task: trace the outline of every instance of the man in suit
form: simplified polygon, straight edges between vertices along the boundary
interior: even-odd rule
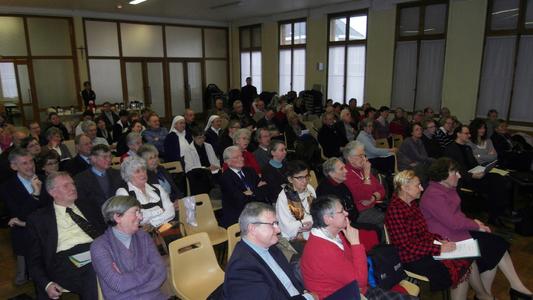
[[[53,199],[53,204],[47,206],[30,215],[27,223],[29,235],[30,250],[28,256],[28,262],[30,277],[34,280],[38,299],[58,299],[65,290],[79,295],[81,299],[97,299],[97,286],[95,273],[90,262],[76,264],[72,262],[73,256],[81,260],[80,255],[87,255],[93,240],[103,233],[105,226],[103,222],[99,222],[97,216],[100,212],[76,205],[77,193],[73,179],[66,172],[58,172],[50,174],[46,181],[46,187]]]
[[[126,110],[120,110],[119,113],[119,119],[113,126],[112,134],[114,141],[118,142],[121,138],[129,129],[131,125],[129,121],[129,112]]]
[[[81,134],[75,137],[75,143],[77,151],[77,155],[69,160],[65,161],[63,169],[67,172],[73,177],[78,174],[86,170],[91,166],[90,161],[90,156],[91,150],[93,146],[91,140],[86,134]]]
[[[224,284],[223,286],[225,299],[250,299],[259,297],[261,299],[319,299],[316,295],[304,291],[302,283],[297,279],[291,266],[281,251],[275,245],[279,240],[278,236],[280,232],[279,224],[274,209],[271,205],[257,202],[253,202],[246,205],[239,218],[242,239],[236,246],[226,268]]]
[[[75,176],[75,183],[79,196],[77,205],[90,207],[99,211],[102,205],[106,200],[115,195],[117,189],[125,185],[118,170],[110,168],[112,156],[108,146],[100,144],[92,147],[90,155],[91,167]],[[103,218],[100,214],[99,218],[103,223]]]
[[[119,117],[116,113],[111,110],[111,104],[108,102],[103,103],[101,110],[102,110],[102,112],[99,118],[103,118],[106,124],[106,127],[108,131],[112,131],[113,126],[118,120],[119,122]]]
[[[224,150],[223,155],[224,161],[228,167],[222,174],[220,183],[222,195],[222,206],[224,225],[227,227],[238,222],[238,218],[244,207],[247,203],[255,201],[264,201],[264,194],[261,188],[266,184],[262,181],[260,182],[258,175],[252,168],[244,167],[244,159],[241,151],[238,146],[230,146]]]
[[[48,204],[47,197],[42,192],[42,181],[35,175],[35,164],[32,155],[26,150],[21,148],[17,148],[9,153],[9,160],[11,168],[16,171],[16,175],[7,180],[0,188],[0,198],[4,200],[9,217],[8,226],[11,227],[11,234],[13,250],[16,257],[16,270],[15,285],[23,285],[27,280],[25,257],[30,246],[28,244],[28,233],[26,223],[28,216],[35,210]]]
[[[12,133],[12,143],[9,148],[5,149],[0,155],[0,183],[4,182],[16,173],[11,169],[10,164],[8,157],[10,152],[20,146],[23,139],[29,136],[29,132],[27,128],[23,127],[15,127]]]
[[[251,107],[252,103],[257,96],[258,96],[257,89],[256,87],[252,85],[252,78],[247,76],[246,81],[246,85],[241,88],[241,99],[244,106],[244,108],[245,112],[249,113],[251,111]]]

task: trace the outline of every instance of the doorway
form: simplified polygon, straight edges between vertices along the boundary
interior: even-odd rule
[[[191,108],[195,113],[200,114],[204,113],[203,92],[203,70],[201,61],[196,61],[191,60],[187,61],[173,61],[169,62],[169,70],[171,107],[172,115],[183,115],[186,108]]]
[[[26,125],[30,122],[39,118],[35,113],[34,105],[35,93],[33,81],[31,75],[31,68],[26,59],[2,59],[0,62],[0,100],[5,109],[8,121],[16,125]]]

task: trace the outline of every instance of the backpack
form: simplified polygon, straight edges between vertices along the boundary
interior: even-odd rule
[[[399,255],[398,250],[393,245],[385,244],[378,244],[368,254],[373,272],[375,282],[377,286],[388,291],[406,277]]]

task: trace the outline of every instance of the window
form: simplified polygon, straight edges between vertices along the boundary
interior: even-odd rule
[[[447,17],[448,6],[447,1],[435,1],[430,4],[420,3],[411,3],[398,6],[397,17],[398,21],[397,26],[393,85],[391,107],[401,107],[407,110],[421,110],[428,106],[438,110],[441,105],[445,49]]]
[[[0,63],[0,82],[1,90],[0,99],[7,99],[18,98],[17,83],[15,72],[15,68],[14,63],[6,62],[2,62],[4,63]]]
[[[328,25],[328,54],[327,87],[327,97],[335,102],[346,103],[350,98],[363,99],[364,93],[365,68],[367,33],[367,10],[356,12],[330,15]]]
[[[489,109],[497,109],[501,118],[520,123],[533,123],[531,100],[533,96],[533,45],[533,0],[489,0],[485,45],[476,116],[485,117]]]
[[[256,25],[252,26],[240,27],[240,43],[241,77],[241,86],[245,86],[247,77],[252,77],[252,83],[257,89],[258,93],[261,93],[262,87],[262,78],[261,43],[261,25]]]
[[[306,20],[294,20],[292,21],[280,22],[279,27],[279,35],[280,39],[279,44],[279,94],[283,95],[290,91],[294,91],[299,92],[305,89],[305,68],[306,46]]]

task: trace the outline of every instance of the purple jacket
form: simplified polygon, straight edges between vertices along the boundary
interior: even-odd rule
[[[92,265],[97,274],[98,279],[105,299],[112,299],[116,300],[121,299],[169,299],[161,292],[160,288],[166,278],[167,270],[161,257],[155,246],[154,242],[146,232],[140,230],[133,235],[129,250],[114,236],[111,228],[108,228],[105,233],[94,241],[91,246]],[[120,272],[120,274],[113,266],[114,263]]]
[[[456,190],[448,188],[441,184],[432,181],[427,188],[422,197],[420,203],[420,208],[426,220],[429,231],[441,235],[442,237],[451,241],[459,241],[471,238],[469,231],[479,229],[479,225],[471,219],[467,218],[463,213],[460,206],[461,200]]]

